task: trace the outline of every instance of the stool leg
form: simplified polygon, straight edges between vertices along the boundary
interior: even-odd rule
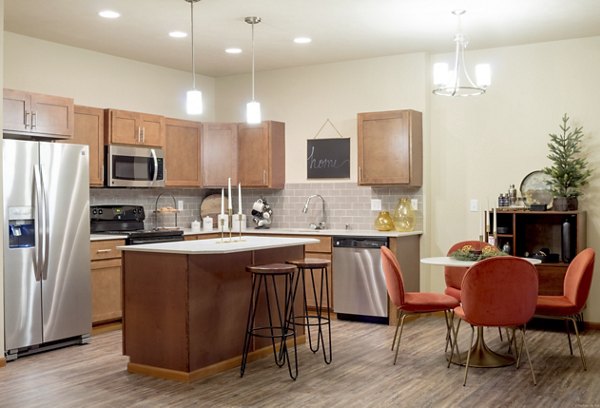
[[[310,350],[314,352],[318,351],[318,338],[317,341],[317,348],[313,348],[311,332],[311,328],[310,317],[308,309],[306,291],[306,284],[305,277],[307,269],[302,268],[298,270],[301,271],[303,287],[303,309],[305,324],[309,345]],[[312,275],[312,269],[308,269],[310,271],[312,288],[313,288],[313,298],[317,301],[314,283],[314,279]]]
[[[323,348],[323,352],[324,360],[326,364],[330,364],[332,360],[331,330],[330,317],[329,299],[328,274],[328,268],[321,268],[321,287],[318,313],[319,313],[318,321],[319,327],[319,335],[320,335]],[[322,329],[322,325],[327,324],[328,334],[329,358],[328,360],[323,336]],[[325,287],[326,302],[327,314],[327,318],[326,323],[322,323],[323,296],[323,287]]]
[[[282,350],[286,350],[284,352],[287,359],[289,375],[294,380],[296,380],[298,373],[298,363],[297,348],[296,333],[294,323],[294,308],[295,290],[292,290],[294,281],[294,273],[287,275],[285,280],[286,298],[284,311],[285,315],[285,321],[283,325],[284,330],[282,334]],[[286,340],[287,339],[289,330],[292,330],[294,357],[294,371],[292,371],[292,367]],[[289,289],[287,288],[289,283]]]
[[[271,303],[267,285],[265,283],[265,289],[269,322],[269,325],[272,345],[275,362],[278,367],[282,367],[285,362],[285,356],[283,352],[283,349],[280,344],[280,351],[279,356],[277,352],[277,348],[275,344],[275,335],[273,331],[273,321],[271,311]],[[284,320],[282,318],[275,276],[271,276],[272,284],[274,292],[276,308],[277,308],[277,315],[279,319],[279,327],[283,328],[284,324]],[[282,330],[281,336],[282,338],[282,343],[284,342],[283,329]]]
[[[254,321],[256,312],[256,307],[258,299],[260,292],[260,280],[258,286],[258,290],[256,290],[256,284],[257,279],[256,275],[252,275],[252,283],[249,307],[243,350],[241,367],[240,368],[240,377],[243,377],[246,368],[247,358],[251,342],[253,326]]]

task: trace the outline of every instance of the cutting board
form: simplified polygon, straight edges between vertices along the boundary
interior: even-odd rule
[[[201,204],[200,211],[201,218],[208,216],[212,218],[214,226],[218,225],[217,215],[221,213],[221,194],[214,194],[208,196],[204,198]],[[227,201],[227,196],[225,196],[225,201]]]

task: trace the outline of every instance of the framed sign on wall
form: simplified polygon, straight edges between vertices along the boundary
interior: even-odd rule
[[[350,178],[350,138],[343,138],[328,118],[315,137],[311,140],[307,140],[307,179],[330,178]],[[316,139],[316,138],[327,123],[331,124],[340,136],[340,138]]]

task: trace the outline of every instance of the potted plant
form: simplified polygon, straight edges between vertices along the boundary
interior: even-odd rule
[[[583,194],[581,189],[586,185],[591,174],[587,160],[581,156],[581,142],[584,135],[581,127],[577,127],[572,130],[568,123],[569,118],[565,112],[562,118],[562,123],[560,126],[561,133],[557,134],[549,133],[550,141],[548,145],[550,152],[547,157],[552,161],[552,166],[543,168],[543,172],[553,178],[550,184],[551,189],[554,196],[553,205],[553,209],[558,211],[573,210],[577,210],[578,204],[577,197]]]

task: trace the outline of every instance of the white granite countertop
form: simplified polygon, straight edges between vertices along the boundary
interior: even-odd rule
[[[196,255],[209,254],[222,254],[276,248],[318,243],[319,241],[313,238],[264,237],[250,236],[245,236],[243,241],[239,241],[234,237],[233,242],[228,242],[228,237],[223,243],[220,238],[214,239],[184,241],[124,246],[117,247],[118,250],[126,251],[166,253]]]

